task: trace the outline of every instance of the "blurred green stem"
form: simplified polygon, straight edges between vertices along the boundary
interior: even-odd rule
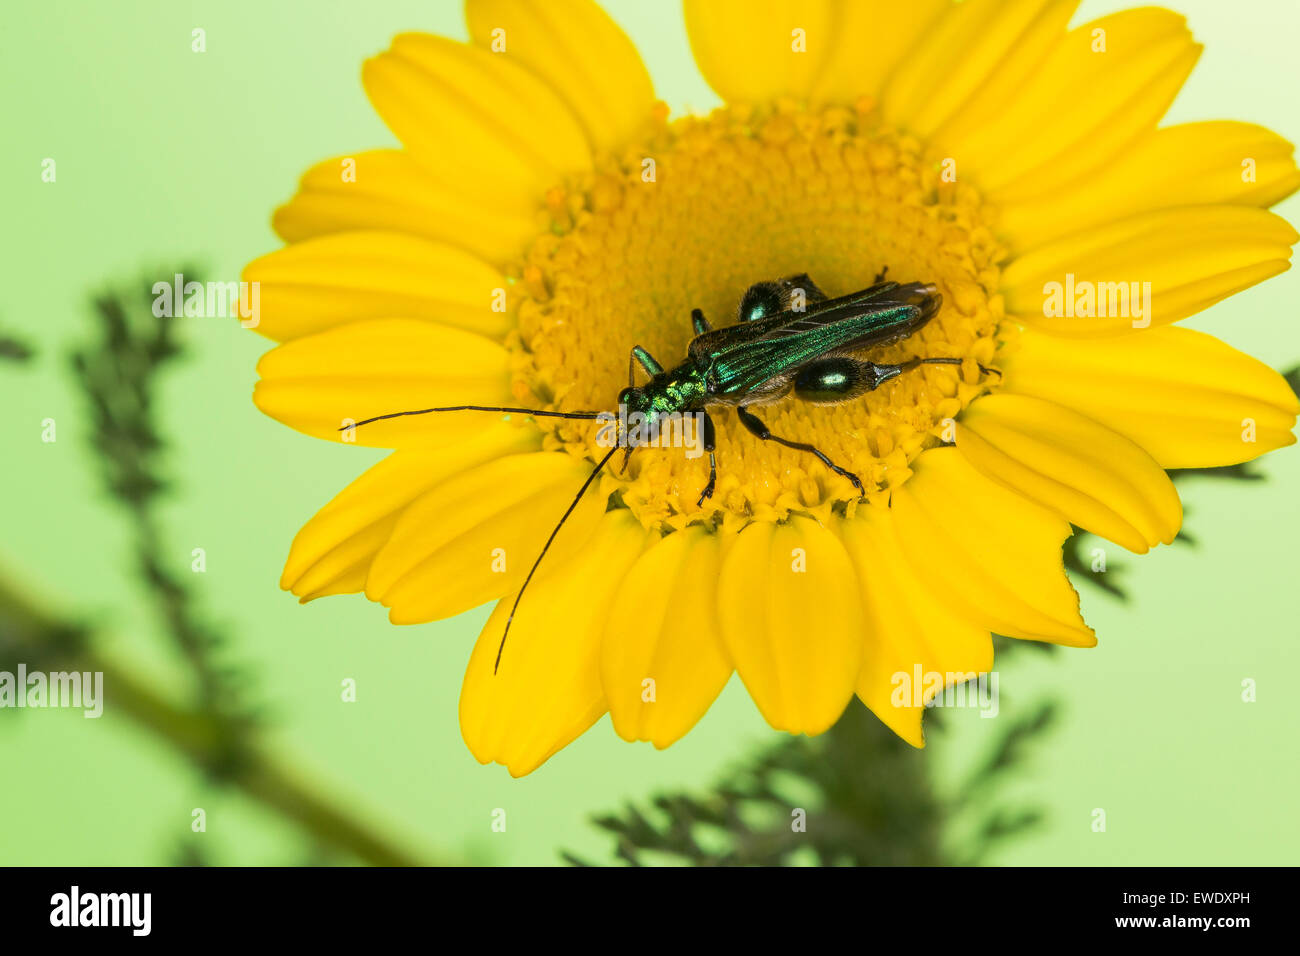
[[[19,661],[53,670],[60,666],[80,671],[102,672],[107,705],[128,715],[188,760],[206,769],[219,769],[221,778],[242,790],[248,796],[288,818],[325,845],[353,854],[369,864],[383,866],[436,866],[373,831],[319,794],[330,789],[300,778],[282,767],[263,746],[253,741],[238,744],[239,751],[232,753],[229,741],[247,736],[232,734],[222,721],[203,712],[178,707],[92,648],[83,631],[51,616],[14,591],[9,582],[0,576],[0,666],[10,670]]]

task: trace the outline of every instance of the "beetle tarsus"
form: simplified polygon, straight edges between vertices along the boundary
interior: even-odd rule
[[[716,474],[712,460],[711,454],[711,472],[710,477],[697,502],[697,507],[702,507],[705,501],[713,497],[716,481]]]

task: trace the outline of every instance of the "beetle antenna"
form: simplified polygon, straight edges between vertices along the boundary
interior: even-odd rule
[[[494,665],[493,674],[497,673],[510,627],[523,595],[545,555],[560,530],[597,476],[618,450],[620,446],[616,443],[594,468],[581,487],[570,505],[550,535],[528,574],[515,599],[505,626]]]
[[[445,412],[469,410],[516,414],[526,414],[530,416],[586,420],[594,420],[606,413],[596,412],[561,412],[523,408],[469,405],[430,408],[397,412],[377,416],[337,429],[343,431],[350,427],[357,427],[382,420],[405,416],[421,415],[436,412]]]

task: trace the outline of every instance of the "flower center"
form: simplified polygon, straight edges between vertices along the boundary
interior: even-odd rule
[[[943,296],[943,308],[921,330],[900,342],[862,354],[880,365],[919,357],[958,357],[963,365],[922,365],[842,405],[817,405],[791,397],[753,409],[776,436],[813,445],[863,481],[869,501],[880,502],[910,474],[909,463],[922,451],[952,437],[951,419],[995,382],[978,371],[993,361],[1002,306],[996,295],[1000,251],[974,189],[948,177],[943,159],[926,160],[921,142],[880,127],[868,106],[808,112],[786,103],[759,109],[731,107],[669,123],[662,112],[647,126],[641,144],[598,160],[594,171],[554,189],[546,197],[551,230],[534,241],[517,275],[519,331],[509,342],[516,357],[516,395],[554,410],[614,410],[628,374],[629,350],[640,344],[666,369],[681,363],[692,335],[691,310],[699,307],[715,328],[736,323],[738,302],[752,283],[806,272],[829,297],[865,289],[884,267],[893,281],[934,283]],[[744,428],[731,408],[715,406],[718,480],[713,498],[696,505],[709,476],[708,456],[682,447],[640,447],[622,471],[622,451],[611,462],[605,485],[649,527],[712,521],[778,520],[793,510],[818,512],[859,498],[852,484],[810,454],[761,440]],[[590,457],[604,456],[596,423],[543,421],[548,444]]]

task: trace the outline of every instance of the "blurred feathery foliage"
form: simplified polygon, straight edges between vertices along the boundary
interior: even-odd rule
[[[944,865],[981,863],[995,847],[1031,829],[1044,818],[1040,808],[1006,804],[998,792],[1057,718],[1057,704],[1044,700],[1002,721],[1002,733],[950,796],[940,795],[933,781],[928,754],[903,742],[854,697],[843,717],[820,737],[782,736],[724,775],[706,794],[668,793],[653,796],[648,810],[631,803],[621,811],[598,816],[592,822],[614,838],[613,856],[631,866],[668,863],[701,866],[770,865]],[[943,736],[943,708],[934,708],[926,716],[927,744]],[[948,825],[958,817],[975,821],[962,829],[972,832],[954,847]],[[563,860],[582,867],[592,863],[564,850]],[[999,654],[1008,652],[1011,644],[1039,646],[999,639]]]
[[[86,431],[106,493],[128,518],[137,570],[166,638],[177,651],[192,685],[180,700],[145,683],[98,651],[95,627],[33,605],[18,587],[0,578],[0,668],[12,669],[20,660],[31,669],[64,668],[103,673],[105,692],[111,703],[169,745],[217,787],[235,789],[297,826],[309,840],[305,864],[335,864],[349,855],[375,865],[415,865],[431,862],[406,845],[375,829],[371,823],[333,801],[334,788],[305,778],[280,753],[272,757],[261,741],[263,707],[256,702],[254,673],[233,661],[229,636],[205,617],[186,559],[177,560],[158,517],[159,504],[173,489],[164,475],[166,444],[159,427],[157,390],[160,375],[184,353],[176,338],[176,319],[153,315],[153,279],[147,275],[131,285],[106,289],[93,297],[94,332],[68,356],[88,409]],[[203,866],[211,859],[203,844],[180,838],[173,840],[172,863]],[[12,339],[0,338],[0,354],[26,360],[32,350]],[[196,269],[160,270],[156,275],[182,274],[198,282]]]
[[[30,346],[16,337],[0,332],[0,360],[5,360],[22,363],[31,359],[34,353]]]
[[[165,544],[156,512],[162,498],[173,490],[164,475],[165,443],[157,422],[157,387],[160,374],[184,354],[176,338],[176,321],[153,316],[151,282],[144,276],[136,286],[144,297],[109,289],[93,297],[97,337],[71,351],[70,362],[90,410],[87,438],[95,452],[104,488],[130,520],[137,567],[165,631],[188,663],[199,707],[221,721],[227,748],[209,770],[219,777],[225,770],[221,763],[239,761],[239,744],[257,720],[247,698],[255,675],[226,661],[226,636],[204,619],[187,578],[175,572],[177,562]],[[203,281],[191,265],[179,271],[191,281]]]

